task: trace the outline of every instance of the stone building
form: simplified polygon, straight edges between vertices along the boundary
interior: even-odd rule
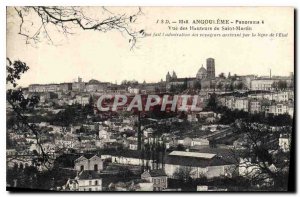
[[[207,71],[203,66],[203,64],[200,69],[198,71],[196,75],[196,79],[200,79],[198,80],[205,79],[207,76]]]
[[[215,79],[215,60],[213,58],[209,58],[206,60],[207,70],[207,78],[210,79]]]
[[[75,160],[74,162],[75,164],[74,169],[79,172],[89,170],[97,172],[101,172],[99,171],[103,170],[103,160],[99,157],[96,155],[95,155],[91,157],[86,156],[82,156]]]
[[[65,186],[63,186],[63,191],[102,191],[102,179],[98,173],[97,172],[88,170],[89,171],[83,171],[79,173],[78,174],[74,179],[68,179],[68,180]]]
[[[250,89],[253,90],[272,90],[273,88],[272,86],[275,81],[276,80],[271,79],[267,79],[267,78],[265,79],[255,79],[251,81],[251,85]]]
[[[280,134],[279,141],[279,148],[285,152],[289,151],[290,149],[291,136],[287,134]]]
[[[156,169],[156,170],[145,171],[141,176],[141,179],[149,181],[151,183],[153,183],[153,191],[160,191],[165,190],[168,186],[168,178],[164,171],[160,169]]]
[[[72,90],[75,91],[81,92],[84,91],[85,87],[85,82],[82,81],[82,78],[78,77],[78,81],[77,82],[73,82],[72,85]]]

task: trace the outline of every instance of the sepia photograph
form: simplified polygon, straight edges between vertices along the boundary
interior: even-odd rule
[[[6,190],[12,192],[211,192],[290,192],[295,190],[295,79],[295,7],[215,7],[75,6],[6,6]]]

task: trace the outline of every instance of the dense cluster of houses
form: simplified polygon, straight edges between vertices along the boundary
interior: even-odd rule
[[[219,99],[220,104],[232,110],[240,110],[254,114],[264,112],[262,113],[269,114],[278,115],[283,114],[287,114],[293,117],[294,111],[294,91],[290,90],[283,91],[258,93],[249,94],[248,96],[241,97],[232,96],[220,96]]]
[[[186,173],[193,179],[205,178],[210,179],[225,177],[249,176],[249,171],[255,172],[257,167],[247,168],[245,164],[251,163],[251,159],[232,154],[232,150],[244,150],[247,145],[247,137],[240,135],[234,136],[231,126],[218,124],[222,114],[207,110],[188,113],[185,120],[178,116],[162,119],[146,118],[151,124],[142,128],[142,150],[139,149],[139,138],[136,125],[138,117],[131,115],[110,117],[99,121],[91,121],[91,118],[83,123],[73,124],[63,127],[50,122],[28,123],[43,131],[38,136],[41,143],[37,145],[36,136],[29,132],[25,132],[14,128],[8,130],[8,138],[15,144],[7,150],[7,165],[11,168],[16,165],[30,166],[35,165],[31,156],[47,152],[54,160],[64,154],[78,154],[77,158],[72,161],[74,165],[70,168],[78,173],[75,177],[69,177],[65,184],[58,187],[60,191],[167,191],[180,190],[180,188],[170,188],[169,179],[178,179],[179,173]],[[283,114],[294,115],[294,91],[289,87],[293,82],[293,77],[277,77],[235,76],[233,81],[229,74],[227,79],[223,76],[215,77],[215,60],[208,57],[206,69],[202,66],[197,73],[196,78],[178,78],[174,71],[172,76],[168,73],[165,80],[157,83],[148,83],[124,85],[120,85],[92,80],[86,83],[80,77],[77,82],[54,84],[33,84],[23,91],[26,97],[37,93],[41,98],[35,115],[46,117],[49,113],[55,115],[65,110],[64,106],[78,104],[82,106],[90,105],[101,94],[147,94],[156,92],[168,92],[176,86],[185,85],[198,95],[204,109],[212,94],[216,94],[218,103],[232,110],[239,110],[253,114],[260,113],[278,115]],[[110,173],[115,174],[117,170],[110,170],[121,166],[138,169],[138,176],[130,180],[110,181],[104,176]],[[284,133],[274,140],[274,151],[289,152],[291,139],[291,135]],[[196,129],[184,130],[177,129],[157,135],[163,125],[171,126],[175,124],[183,124],[187,122],[191,125],[196,125]],[[288,86],[280,91],[273,85],[280,81],[285,81]],[[199,185],[196,190],[203,191],[216,191],[217,189],[203,185]],[[228,92],[224,86],[231,86],[236,87],[243,84],[237,94],[232,90]],[[154,153],[159,156],[149,156],[157,147],[164,149]],[[277,168],[274,164],[268,164],[269,169],[274,172]],[[47,170],[49,166],[47,168],[39,167],[40,171]],[[146,145],[151,152],[146,153]],[[29,112],[27,116],[33,116]],[[187,91],[181,94],[190,93]],[[195,91],[197,85],[199,89]],[[94,153],[89,155],[85,153]]]

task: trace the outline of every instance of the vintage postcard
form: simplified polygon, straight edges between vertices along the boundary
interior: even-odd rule
[[[219,191],[226,192],[291,191],[295,180],[294,136],[295,96],[294,49],[294,8],[290,7],[115,7],[7,6],[6,100],[6,190],[11,191],[70,191],[103,192],[112,191],[186,192]]]

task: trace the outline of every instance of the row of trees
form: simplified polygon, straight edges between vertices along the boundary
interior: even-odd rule
[[[293,88],[294,86],[293,82],[288,85],[287,81],[283,80],[278,80],[280,81],[274,82],[273,83],[271,87],[274,89],[279,90],[284,90],[289,88]]]
[[[158,138],[154,138],[154,140],[155,141],[146,143],[142,148],[141,154],[141,158],[143,162],[142,169],[142,171],[152,169],[157,169],[164,168],[164,164],[166,152],[166,146],[164,141],[160,142]],[[152,160],[153,161],[151,165],[148,160]],[[162,166],[161,166],[158,164],[162,164]]]
[[[68,170],[62,169],[58,166],[50,170],[41,172],[37,170],[37,168],[33,166],[25,166],[21,163],[19,166],[16,164],[11,168],[7,168],[7,184],[8,184],[12,187],[22,188],[26,189],[39,190],[55,190],[55,186],[60,186],[66,183],[67,179],[71,177],[75,177],[76,176],[76,172],[72,170]]]
[[[136,80],[123,80],[121,83],[121,85],[128,86],[135,86],[139,84],[140,83]]]

